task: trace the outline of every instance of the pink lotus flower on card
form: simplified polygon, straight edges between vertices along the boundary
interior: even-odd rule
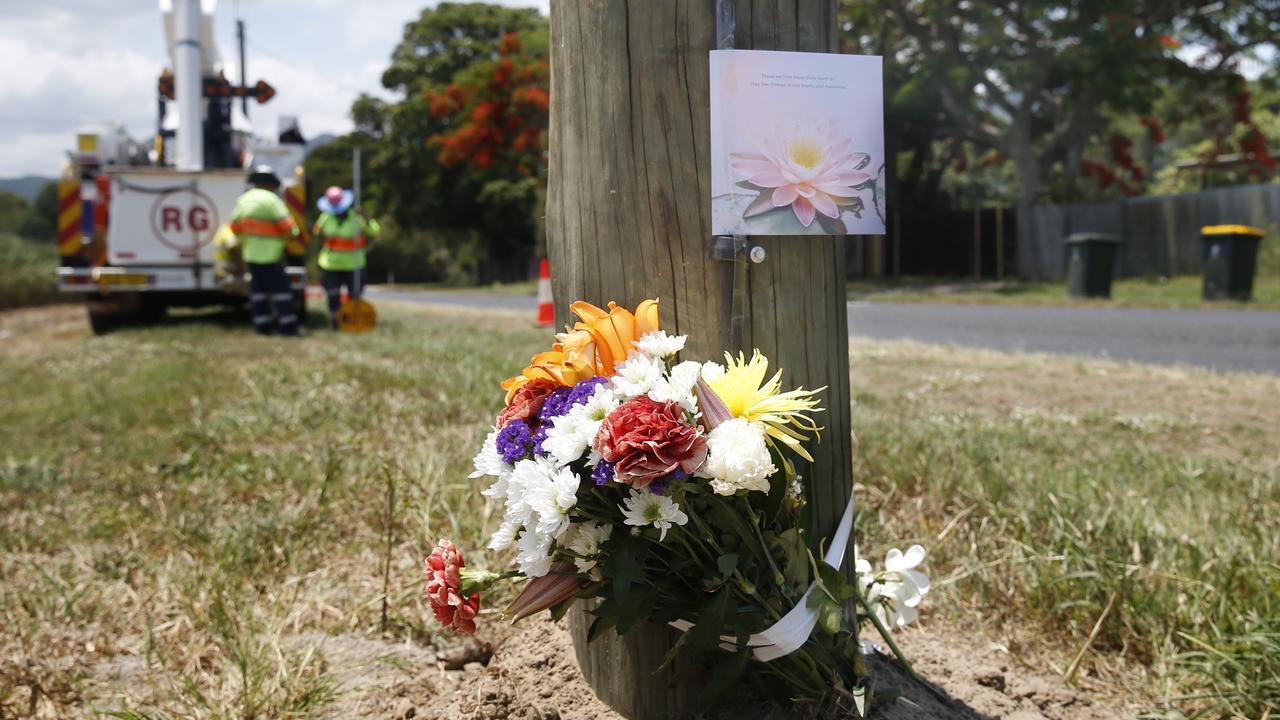
[[[755,140],[755,152],[735,152],[730,155],[730,167],[737,180],[747,182],[763,191],[744,214],[748,217],[777,208],[790,207],[801,224],[808,229],[818,213],[832,219],[840,218],[840,205],[848,204],[857,193],[855,186],[871,178],[871,174],[860,169],[869,159],[867,154],[852,151],[852,138],[840,136],[831,121],[814,120],[806,122],[776,123],[767,131],[758,134]]]

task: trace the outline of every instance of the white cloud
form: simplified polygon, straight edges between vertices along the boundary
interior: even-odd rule
[[[0,88],[0,176],[31,173],[56,175],[78,128],[90,123],[119,122],[136,139],[145,140],[155,131],[156,79],[168,61],[157,0],[43,0],[23,2],[0,2],[0,66],[7,70]],[[425,0],[380,0],[375,9],[345,0],[239,0],[239,10],[247,25],[249,82],[265,78],[279,94],[265,106],[250,102],[250,117],[258,134],[274,136],[279,115],[297,115],[305,135],[350,131],[349,105],[361,91],[386,97],[379,80],[406,23],[432,2]],[[216,14],[216,38],[230,78],[237,79],[234,3],[223,0]],[[537,8],[546,15],[550,0],[495,0],[501,5]]]

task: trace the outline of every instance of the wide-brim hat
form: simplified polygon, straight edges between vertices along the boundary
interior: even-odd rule
[[[348,189],[343,189],[340,200],[332,203],[327,193],[317,199],[317,208],[322,212],[333,214],[339,214],[350,209],[354,202],[354,192]]]

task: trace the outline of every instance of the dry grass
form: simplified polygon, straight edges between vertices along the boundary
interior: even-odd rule
[[[385,306],[383,328],[366,337],[320,334],[294,342],[255,338],[244,327],[186,322],[92,338],[79,307],[45,308],[0,316],[0,383],[11,389],[1,413],[0,466],[0,716],[38,717],[225,718],[322,717],[367,692],[438,639],[418,596],[418,563],[436,537],[447,535],[464,547],[478,548],[493,519],[466,476],[471,457],[501,398],[495,384],[546,343],[546,335],[518,319]],[[931,572],[938,584],[927,611],[984,631],[1026,661],[1064,670],[1113,595],[1117,603],[1085,657],[1079,680],[1104,692],[1133,687],[1156,705],[1194,706],[1171,698],[1200,684],[1195,667],[1180,661],[1192,638],[1247,638],[1246,610],[1280,611],[1264,570],[1278,555],[1280,382],[1273,378],[855,340],[852,357],[862,535],[898,546],[917,538],[931,548]],[[1227,690],[1265,686],[1228,677]],[[881,555],[885,547],[863,540],[868,555]]]

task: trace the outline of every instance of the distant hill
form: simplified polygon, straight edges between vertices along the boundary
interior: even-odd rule
[[[21,196],[32,201],[46,183],[56,180],[56,178],[36,176],[24,176],[13,178],[0,178],[0,190],[8,191]]]
[[[306,148],[308,152],[328,144],[339,137],[331,133],[323,133],[307,141]]]

